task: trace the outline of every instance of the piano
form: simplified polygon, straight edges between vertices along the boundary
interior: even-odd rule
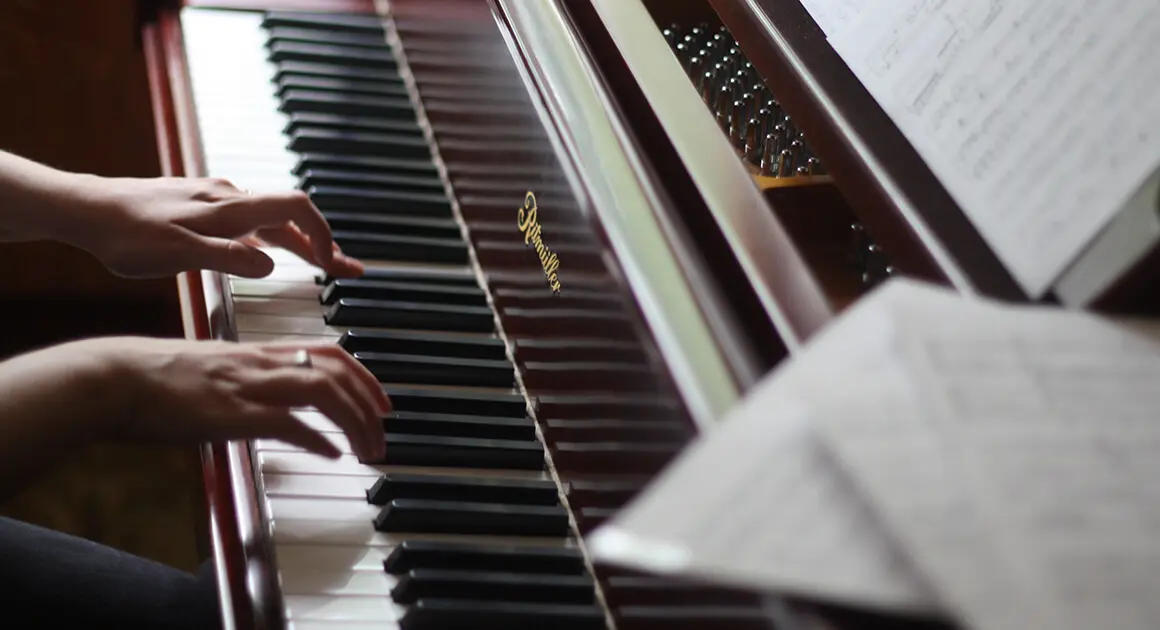
[[[221,177],[257,192],[300,188],[325,213],[343,250],[370,263],[365,278],[335,279],[279,250],[273,275],[260,280],[187,273],[179,281],[186,336],[199,339],[321,338],[336,341],[375,372],[395,404],[384,424],[385,460],[360,462],[352,453],[332,462],[270,440],[206,445],[201,458],[225,628],[454,630],[460,628],[776,629],[940,626],[940,620],[899,619],[829,604],[684,584],[592,563],[582,537],[632,498],[700,431],[712,425],[756,382],[875,284],[897,272],[977,293],[1021,301],[1025,296],[903,136],[827,45],[816,24],[796,1],[772,0],[177,0],[146,3],[142,31],[163,169],[167,175]],[[343,436],[315,412],[300,415],[343,445]]]

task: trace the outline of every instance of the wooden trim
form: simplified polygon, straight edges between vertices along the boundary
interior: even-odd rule
[[[351,13],[372,14],[376,13],[372,0],[184,0],[183,5],[192,7],[253,10],[301,11],[336,13]]]
[[[1028,298],[910,143],[834,51],[815,22],[798,2],[775,0],[708,0],[792,117],[799,126],[868,230],[903,272],[952,285],[961,291],[1017,300]]]
[[[224,628],[246,630],[284,626],[276,589],[272,590],[273,571],[263,533],[248,444],[236,442],[205,444],[201,449],[203,483],[208,509],[209,538],[217,571],[218,589]],[[142,44],[145,57],[162,173],[171,177],[200,176],[205,173],[182,41],[178,8],[160,8],[142,25]],[[222,316],[226,301],[218,275],[211,273],[182,273],[177,280],[186,339],[204,340],[228,338],[228,318]],[[280,611],[272,616],[270,610]]]

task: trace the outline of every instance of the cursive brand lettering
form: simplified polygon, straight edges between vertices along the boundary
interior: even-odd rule
[[[544,273],[553,292],[559,294],[562,287],[557,272],[559,265],[559,260],[557,255],[551,251],[543,241],[542,234],[542,227],[538,219],[538,205],[533,191],[527,191],[523,205],[518,210],[518,228],[524,236],[525,246],[534,247],[539,258]]]

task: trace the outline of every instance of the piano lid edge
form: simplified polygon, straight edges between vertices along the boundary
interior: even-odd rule
[[[563,168],[587,198],[587,210],[595,214],[630,285],[645,320],[695,423],[705,428],[715,423],[739,400],[741,389],[737,373],[709,325],[678,258],[656,215],[659,199],[641,163],[630,151],[622,123],[610,111],[608,97],[600,89],[595,70],[569,26],[566,13],[557,0],[528,2],[520,0],[488,0],[507,44]]]

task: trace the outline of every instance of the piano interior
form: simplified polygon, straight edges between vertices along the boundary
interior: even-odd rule
[[[869,151],[860,144],[889,134],[858,122],[878,119],[822,50],[824,40],[799,4],[732,0],[524,0],[240,1],[165,3],[147,15],[144,36],[166,174],[225,177],[254,190],[300,188],[325,212],[344,251],[372,262],[364,279],[336,280],[278,252],[275,274],[258,281],[204,274],[182,279],[186,324],[198,337],[252,340],[305,336],[333,339],[370,367],[390,394],[396,410],[384,420],[385,460],[360,462],[325,418],[304,414],[348,453],[333,463],[279,443],[214,444],[204,449],[203,462],[227,625],[239,628],[688,628],[914,627],[938,620],[893,619],[788,594],[783,598],[690,584],[592,563],[582,537],[625,505],[691,440],[721,417],[745,391],[867,290],[896,273],[1003,294],[1011,289],[987,251],[969,237],[946,238],[961,218],[932,223],[910,211],[894,187],[898,169],[922,169],[888,137]]]

